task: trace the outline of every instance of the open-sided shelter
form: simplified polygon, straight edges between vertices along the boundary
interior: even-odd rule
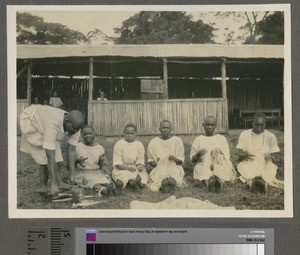
[[[159,122],[164,119],[170,120],[173,124],[173,132],[177,134],[194,134],[202,132],[202,121],[205,116],[210,115],[216,116],[218,123],[217,132],[227,132],[230,127],[237,127],[240,123],[238,112],[240,108],[279,108],[283,112],[283,90],[284,46],[258,45],[244,45],[236,46],[208,44],[204,45],[190,45],[183,45],[21,45],[17,45],[17,115],[32,102],[33,97],[38,97],[40,102],[48,100],[53,90],[57,90],[64,104],[64,109],[68,110],[77,109],[83,111],[89,124],[93,125],[97,134],[109,136],[120,135],[125,124],[132,122],[137,125],[139,134],[145,135],[158,133]],[[100,90],[105,92],[107,101],[96,101]]]

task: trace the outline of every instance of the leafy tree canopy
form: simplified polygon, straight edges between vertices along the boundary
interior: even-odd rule
[[[142,11],[125,20],[120,28],[114,28],[115,32],[120,34],[120,37],[115,40],[115,44],[173,44],[208,43],[214,43],[213,39],[213,32],[214,28],[210,25],[206,24],[201,20],[193,21],[191,15],[188,15],[184,12],[166,12]]]
[[[95,28],[97,29],[92,30],[87,33],[87,37],[91,44],[113,44],[115,38],[107,36],[101,29]]]
[[[275,13],[265,18],[267,19],[264,20],[259,23],[261,37],[257,40],[257,43],[262,44],[284,44],[284,13],[282,12],[275,12]]]
[[[234,22],[245,23],[240,28],[240,35],[235,38],[234,32],[228,28],[227,32],[228,33],[224,34],[225,38],[225,43],[235,43],[236,40],[241,41],[245,44],[284,44],[284,12],[254,11],[250,11],[248,12],[217,12],[215,15],[216,18],[224,20],[224,22],[230,19]]]
[[[83,34],[81,32],[69,29],[68,27],[61,24],[55,23],[50,23],[44,22],[43,18],[27,13],[21,13],[17,12],[17,44],[73,44],[88,43],[89,39]]]

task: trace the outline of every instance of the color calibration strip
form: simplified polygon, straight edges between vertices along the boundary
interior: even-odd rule
[[[114,255],[177,255],[244,255],[265,255],[265,249],[264,244],[87,244],[86,249],[86,255],[101,255],[105,254]]]
[[[274,229],[238,228],[87,228],[76,228],[75,233],[75,255],[164,255],[274,255]]]

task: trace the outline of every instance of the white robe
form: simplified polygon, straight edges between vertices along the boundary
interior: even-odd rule
[[[182,140],[179,137],[173,136],[170,139],[164,140],[158,137],[151,140],[148,146],[147,154],[148,158],[148,162],[154,161],[158,162],[157,166],[152,170],[149,176],[152,182],[148,184],[152,191],[158,191],[161,185],[161,183],[165,178],[170,177],[176,180],[178,186],[185,186],[184,175],[184,171],[182,166],[178,165],[174,162],[169,160],[169,156],[172,155],[179,159],[183,162],[184,160],[184,148]]]
[[[240,136],[238,141],[237,148],[247,152],[252,155],[253,155],[253,159],[246,160],[239,163],[237,167],[238,171],[241,175],[244,178],[248,181],[258,176],[262,177],[266,182],[273,186],[282,186],[283,182],[276,179],[277,170],[277,166],[270,160],[266,160],[265,157],[267,154],[276,153],[280,151],[277,141],[276,136],[270,132],[266,130],[263,133],[259,134],[254,133],[252,130],[247,130],[242,132]]]
[[[66,138],[69,144],[76,145],[80,136],[80,131],[70,136],[64,131],[63,126],[63,122],[64,116],[67,112],[53,107],[41,105],[31,105],[22,112],[20,116],[20,127],[22,134],[20,149],[20,151],[30,154],[37,164],[44,165],[48,163],[45,149],[51,150],[55,150],[55,156],[56,162],[63,161],[60,145],[61,141]]]
[[[105,154],[104,148],[101,145],[97,144],[93,145],[95,146],[89,146],[84,144],[84,143],[81,142],[76,145],[76,157],[78,158],[82,157],[86,159],[84,162],[85,168],[86,169],[99,169],[99,164],[98,166],[99,158]]]
[[[214,175],[224,181],[230,181],[236,178],[236,173],[232,164],[230,160],[230,153],[228,143],[225,137],[218,134],[213,136],[205,136],[201,135],[195,139],[192,145],[190,155],[190,160],[199,150],[206,150],[206,153],[202,157],[202,161],[195,165],[193,174],[193,178],[197,180],[206,180]],[[213,167],[211,170],[211,166]]]
[[[78,158],[82,157],[84,158],[88,158],[84,161],[85,169],[83,170],[77,170],[76,173],[75,178],[75,182],[87,187],[93,188],[95,184],[99,184],[106,185],[112,182],[110,178],[107,174],[102,172],[99,168],[98,161],[99,161],[99,157],[105,154],[104,148],[101,145],[97,144],[94,146],[88,146],[82,143],[78,143],[76,146],[76,157]]]
[[[137,141],[130,143],[122,139],[115,144],[113,154],[113,167],[112,176],[114,180],[120,180],[124,183],[123,188],[126,186],[129,180],[135,180],[138,175],[141,177],[141,182],[146,185],[148,181],[148,175],[145,168],[142,172],[137,169],[133,172],[126,170],[118,170],[116,166],[119,165],[123,165],[136,167],[137,164],[145,165],[145,152],[143,144],[141,142]]]

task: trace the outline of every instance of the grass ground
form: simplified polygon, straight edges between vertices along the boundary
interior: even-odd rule
[[[177,188],[173,194],[178,198],[183,197],[191,197],[203,200],[207,200],[220,206],[233,206],[241,210],[247,209],[258,210],[280,210],[284,209],[284,193],[282,189],[269,187],[267,194],[263,195],[259,194],[253,194],[238,180],[225,186],[223,193],[211,193],[196,186],[192,179],[192,165],[188,158],[191,146],[196,136],[192,135],[181,136],[184,143],[186,159],[184,165],[187,180],[189,181],[189,185],[183,189]],[[19,151],[20,137],[18,137],[17,170],[17,207],[20,209],[70,209],[72,202],[68,202],[52,203],[49,197],[42,197],[34,191],[38,185],[38,165],[32,160],[30,156]],[[131,201],[135,200],[151,202],[158,202],[168,198],[171,194],[154,193],[146,189],[139,192],[133,192],[129,189],[125,188],[120,196],[116,197],[107,197],[97,198],[101,203],[88,208],[105,209],[128,209]],[[241,130],[230,130],[226,137],[230,146],[232,161],[235,167],[237,165],[236,150],[236,146]],[[104,147],[107,152],[108,159],[111,165],[112,160],[113,146],[121,137],[96,137],[96,141]],[[278,130],[270,130],[276,135],[281,151],[282,159],[279,166],[277,174],[277,178],[283,180],[284,176],[283,161],[283,151],[284,141],[283,132]],[[154,137],[150,136],[141,136],[137,139],[142,142],[146,148],[149,142]],[[62,170],[62,175],[67,176],[66,170]],[[88,194],[93,191],[87,191]]]

